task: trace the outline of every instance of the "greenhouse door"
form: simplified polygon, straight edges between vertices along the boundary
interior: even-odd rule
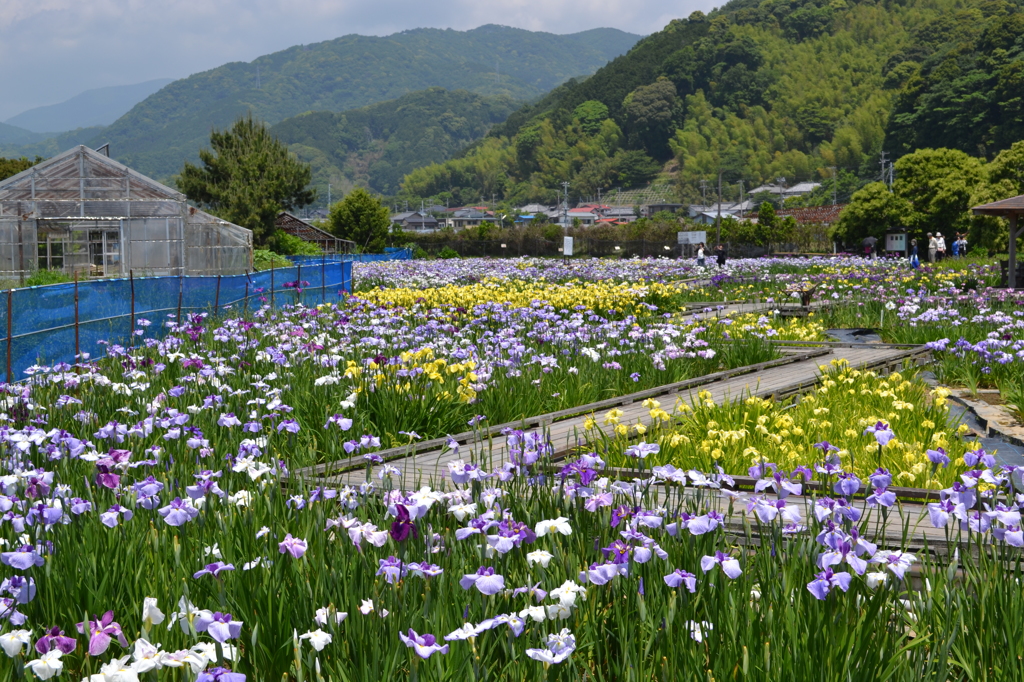
[[[89,251],[91,270],[90,275],[94,277],[109,277],[122,275],[121,240],[120,230],[106,229],[90,229],[89,234]]]

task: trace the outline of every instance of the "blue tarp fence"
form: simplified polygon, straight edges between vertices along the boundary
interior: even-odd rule
[[[352,262],[318,258],[313,262],[242,275],[193,277],[181,276],[97,280],[15,289],[0,293],[0,371],[9,383],[24,378],[24,370],[36,364],[74,363],[77,350],[95,359],[105,354],[105,342],[126,345],[132,340],[132,318],[150,321],[144,336],[151,337],[161,334],[166,322],[188,313],[229,309],[237,313],[256,310],[267,303],[278,306],[300,302],[309,306],[337,302],[352,289]]]
[[[352,254],[309,256],[286,256],[291,262],[303,265],[319,265],[324,261],[329,262],[372,262],[398,260],[412,260],[414,251],[410,248],[386,247],[383,254]]]

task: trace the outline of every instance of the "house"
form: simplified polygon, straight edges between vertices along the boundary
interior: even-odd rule
[[[782,185],[768,183],[754,188],[749,191],[750,196],[760,193],[768,192],[779,197],[783,200],[794,197],[803,196],[812,192],[817,188],[820,187],[820,183],[810,182],[800,182],[788,188]]]
[[[488,215],[483,211],[476,207],[459,208],[452,212],[446,220],[446,225],[456,230],[477,226],[484,222],[494,222],[494,215]]]
[[[575,225],[577,220],[583,226],[593,225],[601,216],[595,209],[585,208],[577,208],[568,210],[568,220],[570,225]]]
[[[630,207],[614,206],[609,206],[601,211],[602,219],[613,219],[620,224],[634,222],[637,218],[634,208]]]
[[[355,243],[349,240],[339,239],[332,234],[313,225],[287,212],[280,212],[275,221],[275,226],[281,231],[310,243],[316,244],[324,253],[336,254],[341,253],[351,253],[354,249]]]
[[[685,208],[685,206],[681,204],[671,203],[656,203],[654,204],[649,204],[641,207],[641,215],[644,217],[649,217],[659,212],[667,211],[673,213]]]
[[[241,275],[253,269],[253,232],[213,216],[188,204],[186,196],[113,160],[106,155],[80,145],[0,182],[0,277],[22,281],[38,269],[48,269],[88,277],[126,277],[131,273],[138,275]]]
[[[701,205],[693,204],[688,207],[688,213],[689,217],[701,222],[701,216],[707,212],[717,217],[720,211],[723,217],[730,216],[737,217],[744,216],[756,210],[752,201],[746,200],[742,202],[724,202],[720,205],[716,203],[709,205]]]
[[[531,203],[516,209],[522,214],[547,214],[550,209],[550,207],[541,204]]]
[[[399,227],[404,231],[428,233],[437,231],[440,225],[437,219],[424,212],[415,211],[393,214],[391,217],[392,224]]]

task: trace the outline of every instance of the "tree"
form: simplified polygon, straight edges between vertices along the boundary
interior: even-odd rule
[[[43,160],[41,157],[37,156],[33,162],[24,157],[14,159],[0,158],[0,181],[13,176],[29,168]]]
[[[836,235],[845,242],[859,246],[862,239],[870,236],[882,239],[886,231],[893,228],[905,226],[912,209],[908,202],[890,191],[885,183],[875,182],[867,185],[853,194],[850,202],[841,212],[836,228]]]
[[[649,85],[641,86],[637,88],[627,96],[624,102],[624,111],[628,125],[631,145],[641,146],[652,156],[659,159],[667,159],[670,155],[668,140],[678,114],[679,102],[675,85],[666,78],[662,77]]]
[[[770,253],[772,244],[782,242],[791,235],[795,226],[795,221],[791,218],[779,218],[772,203],[764,200],[758,208],[758,220],[753,230],[753,236],[758,244],[767,247]]]
[[[388,208],[363,188],[356,187],[343,200],[332,205],[328,219],[329,228],[332,233],[341,238],[351,240],[365,252],[379,253],[383,251],[390,226],[390,214]]]
[[[908,225],[922,232],[941,232],[948,237],[959,231],[967,231],[971,218],[969,211],[971,196],[985,179],[981,161],[958,150],[941,148],[937,149],[922,149],[902,157],[895,163],[896,179],[893,186],[894,194],[908,202],[912,210],[908,217]]]
[[[275,234],[275,220],[280,211],[295,209],[313,203],[317,193],[308,187],[312,177],[310,167],[293,158],[286,147],[250,115],[237,120],[229,129],[223,131],[213,130],[210,139],[212,148],[200,150],[201,167],[187,162],[177,180],[177,187],[191,199],[199,203],[219,217],[252,230],[256,244],[263,245]]]

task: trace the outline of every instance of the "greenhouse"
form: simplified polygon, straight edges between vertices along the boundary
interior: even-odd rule
[[[56,270],[83,278],[171,275],[234,275],[251,271],[253,240],[251,231],[215,217],[188,204],[185,195],[136,172],[98,152],[81,145],[56,156],[0,183],[0,279],[18,283],[40,269]]]

